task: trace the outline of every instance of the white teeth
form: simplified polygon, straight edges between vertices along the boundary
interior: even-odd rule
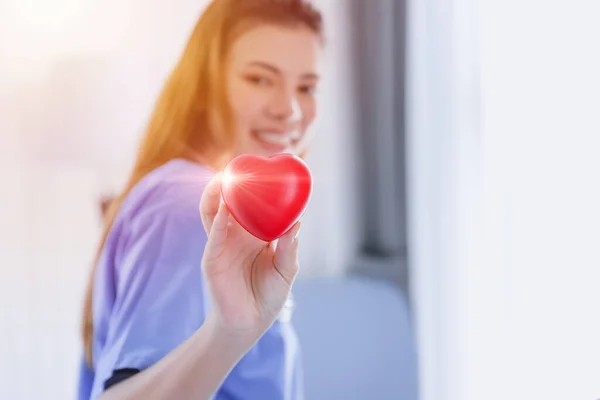
[[[260,139],[268,143],[281,146],[289,146],[291,143],[292,137],[288,135],[282,134],[263,132],[258,132],[257,134]]]

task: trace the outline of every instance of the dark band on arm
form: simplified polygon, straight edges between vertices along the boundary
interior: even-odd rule
[[[104,391],[115,385],[123,381],[140,372],[140,369],[130,368],[126,368],[122,369],[114,370],[111,377],[105,381],[104,386]]]

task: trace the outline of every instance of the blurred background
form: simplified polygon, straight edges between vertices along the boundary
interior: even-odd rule
[[[321,93],[319,131],[308,161],[315,177],[315,192],[303,223],[300,277],[295,287],[296,307],[293,318],[305,353],[307,399],[489,400],[494,399],[599,399],[600,215],[600,100],[599,3],[593,1],[545,2],[537,0],[315,0],[323,10],[327,32],[327,74]],[[79,323],[83,292],[101,227],[100,202],[120,188],[130,167],[137,142],[162,83],[173,66],[206,0],[54,0],[0,0],[0,399],[74,399],[80,354]]]

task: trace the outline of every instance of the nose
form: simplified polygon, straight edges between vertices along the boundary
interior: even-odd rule
[[[269,106],[268,112],[271,117],[279,121],[291,124],[300,121],[302,118],[302,111],[296,95],[290,91],[281,89],[274,97],[273,100]]]

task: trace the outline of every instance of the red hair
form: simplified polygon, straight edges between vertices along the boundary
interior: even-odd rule
[[[131,190],[143,177],[154,169],[174,158],[186,158],[201,162],[214,169],[219,169],[233,143],[233,129],[226,97],[224,69],[225,59],[232,42],[250,25],[263,23],[296,27],[306,27],[322,38],[322,16],[307,0],[213,0],[199,18],[180,59],[166,83],[159,97],[138,151],[132,172],[123,190],[111,204],[102,238],[90,276],[85,297],[81,329],[86,361],[93,367],[92,348],[94,328],[92,307],[94,275],[98,259],[121,204]],[[217,122],[223,128],[218,131],[209,129]]]

